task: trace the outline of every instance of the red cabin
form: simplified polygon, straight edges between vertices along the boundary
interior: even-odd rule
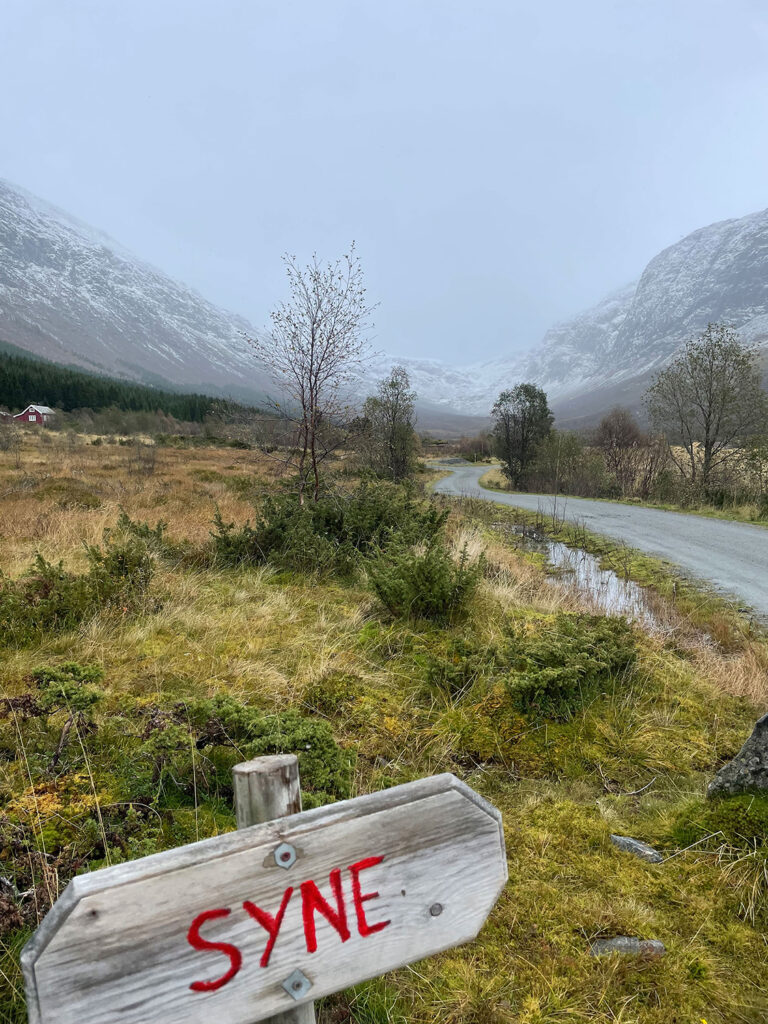
[[[14,415],[13,419],[16,423],[44,426],[48,425],[55,415],[54,410],[46,406],[32,404],[18,414]]]

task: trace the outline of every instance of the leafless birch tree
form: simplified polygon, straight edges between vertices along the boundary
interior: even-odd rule
[[[407,478],[413,471],[417,439],[414,427],[416,393],[410,389],[410,379],[404,366],[395,365],[387,377],[379,381],[377,394],[366,399],[363,409],[364,425],[363,446],[368,466],[377,473],[397,483]]]
[[[265,337],[252,339],[253,348],[270,370],[281,396],[271,403],[274,410],[292,429],[292,438],[285,453],[286,459],[298,472],[298,498],[302,504],[309,489],[316,502],[320,488],[320,465],[344,438],[344,423],[349,419],[347,404],[350,390],[369,349],[366,333],[371,326],[370,317],[374,307],[368,304],[361,265],[353,243],[348,253],[332,263],[322,264],[315,254],[310,263],[301,268],[294,256],[283,256],[291,295],[271,313],[272,327]]]

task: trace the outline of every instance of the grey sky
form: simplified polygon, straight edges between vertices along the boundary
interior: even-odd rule
[[[144,258],[261,326],[284,289],[280,253],[335,255],[356,238],[372,297],[378,299],[376,346],[395,354],[436,357],[460,364],[530,348],[553,321],[586,306],[635,276],[654,253],[696,227],[768,206],[768,4],[755,0],[342,0],[0,0],[0,174],[112,234]]]

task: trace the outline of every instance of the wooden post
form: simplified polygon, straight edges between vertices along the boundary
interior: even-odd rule
[[[294,755],[262,756],[236,765],[233,770],[234,803],[238,830],[302,811],[301,804],[298,758]],[[314,1003],[309,1003],[269,1018],[264,1024],[315,1024]]]

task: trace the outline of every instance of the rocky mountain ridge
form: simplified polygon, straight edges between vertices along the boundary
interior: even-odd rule
[[[272,390],[265,368],[258,366],[244,335],[254,336],[254,327],[242,318],[218,308],[196,293],[124,250],[118,243],[14,185],[0,180],[0,337],[47,358],[137,380],[255,400]],[[533,380],[545,388],[560,419],[576,422],[594,416],[617,401],[636,406],[651,375],[672,356],[685,339],[703,329],[709,321],[726,320],[738,329],[743,339],[768,348],[768,209],[737,219],[720,222],[695,231],[652,258],[638,280],[613,292],[595,306],[550,328],[538,346],[526,356],[494,359],[455,368],[438,360],[376,356],[369,362],[359,386],[360,394],[368,393],[395,362],[406,366],[419,397],[422,425],[447,424],[452,416],[487,417],[499,391],[522,380]]]
[[[550,328],[538,346],[527,355],[444,370],[418,361],[402,360],[426,392],[466,412],[487,414],[500,390],[522,380],[535,381],[546,390],[561,420],[588,418],[619,402],[636,407],[653,373],[662,367],[688,338],[701,332],[709,322],[726,321],[735,327],[743,341],[762,347],[768,357],[768,209],[741,218],[716,223],[696,231],[654,256],[637,281],[615,291],[593,307]]]

